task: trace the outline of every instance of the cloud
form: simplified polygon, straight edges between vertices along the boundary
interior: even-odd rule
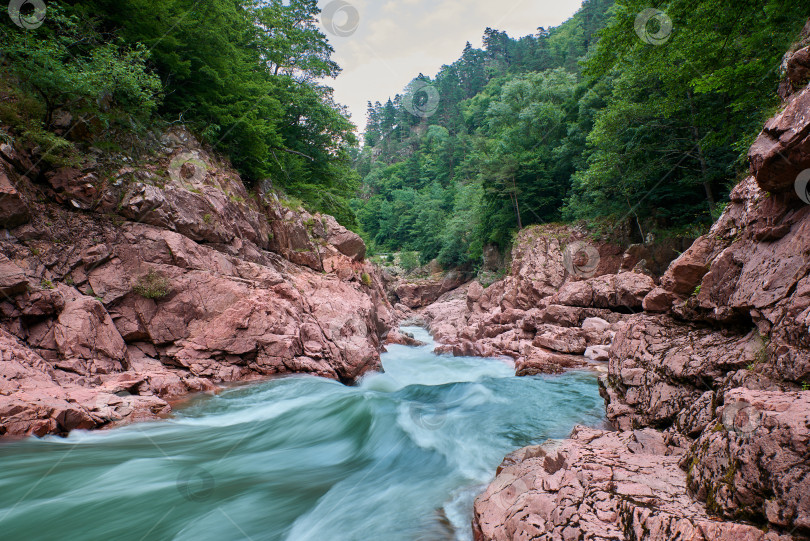
[[[338,37],[327,34],[335,50],[334,59],[343,67],[343,73],[335,80],[327,81],[334,88],[337,101],[349,106],[353,120],[361,129],[365,126],[366,101],[384,101],[398,93],[420,72],[433,77],[442,66],[458,59],[467,41],[480,48],[484,29],[489,27],[508,32],[510,36],[517,37],[535,33],[538,26],[549,27],[559,25],[574,14],[581,6],[581,0],[348,0],[360,15],[360,23],[356,32],[348,37]],[[319,0],[319,6],[323,9],[331,0]]]

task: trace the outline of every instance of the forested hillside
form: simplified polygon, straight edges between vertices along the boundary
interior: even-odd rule
[[[675,0],[658,5],[659,13],[646,11],[648,2],[637,0],[586,0],[578,14],[560,26],[517,39],[487,28],[480,51],[467,44],[460,59],[430,78],[420,74],[400,96],[369,106],[364,146],[355,159],[363,183],[359,197],[352,203],[368,242],[378,250],[419,250],[423,262],[437,257],[444,267],[476,265],[486,244],[507,245],[516,230],[533,223],[585,220],[615,234],[619,231],[639,239],[700,229],[709,225],[726,203],[729,190],[747,167],[743,155],[777,104],[778,67],[783,54],[806,22],[807,7],[789,0]]]
[[[229,158],[254,190],[276,189],[363,232],[372,249],[419,251],[423,262],[437,257],[445,267],[475,265],[488,243],[506,247],[516,230],[533,223],[583,220],[639,237],[707,226],[724,203],[729,189],[745,166],[742,154],[776,104],[777,69],[782,55],[802,27],[807,9],[790,0],[675,0],[658,6],[662,14],[639,27],[638,20],[648,7],[642,0],[586,0],[578,14],[560,26],[517,39],[495,29],[486,29],[482,50],[467,44],[458,60],[431,78],[420,74],[401,95],[369,107],[363,147],[359,148],[355,128],[325,82],[341,73],[326,35],[319,29],[317,0],[170,0],[156,3],[143,0],[55,0],[47,3],[47,21],[22,31],[9,16],[1,18],[0,139],[43,150],[54,168],[74,164],[91,149],[103,150],[105,158],[121,160],[142,150],[142,142],[170,123],[183,124]],[[38,22],[37,13],[23,13],[27,20]]]
[[[345,109],[334,102],[331,89],[322,82],[341,72],[331,57],[333,50],[317,21],[317,0],[168,0],[157,2],[149,0],[51,0],[39,15],[33,2],[22,5],[24,29],[16,27],[11,17],[0,17],[0,46],[3,52],[0,121],[9,128],[0,137],[26,146],[50,149],[46,156],[58,165],[74,164],[79,153],[92,147],[126,155],[135,154],[144,135],[170,123],[184,124],[229,158],[254,189],[283,189],[287,194],[304,200],[311,209],[327,211],[351,227],[356,222],[347,202],[358,186],[348,153],[356,144],[355,127],[349,122]]]

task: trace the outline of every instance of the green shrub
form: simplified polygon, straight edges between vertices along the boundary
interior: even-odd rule
[[[139,277],[132,289],[139,295],[145,298],[154,299],[159,299],[164,297],[170,292],[170,284],[168,278],[151,268],[146,275]]]
[[[419,254],[416,252],[404,252],[400,254],[400,265],[407,273],[419,267]]]

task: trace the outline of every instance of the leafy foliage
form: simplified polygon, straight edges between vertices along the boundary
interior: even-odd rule
[[[610,0],[589,0],[578,14],[556,30],[539,29],[536,35],[515,39],[490,27],[484,32],[484,49],[474,49],[468,42],[458,62],[443,67],[433,81],[421,74],[413,81],[432,87],[415,96],[399,95],[383,103],[369,104],[364,149],[356,156],[356,169],[363,179],[360,195],[353,204],[367,240],[389,250],[419,250],[423,263],[437,257],[444,267],[464,266],[479,261],[486,243],[506,245],[517,227],[538,221],[559,218],[573,171],[573,158],[584,146],[584,135],[577,133],[579,147],[574,152],[562,143],[569,141],[569,121],[576,111],[579,67],[577,61],[586,52],[606,18]],[[417,111],[433,114],[414,114],[413,99],[424,108]]]
[[[4,29],[0,38],[3,50],[12,72],[19,78],[23,90],[35,93],[44,104],[43,126],[46,130],[52,126],[54,111],[61,110],[77,113],[91,113],[108,125],[117,113],[125,112],[130,118],[147,119],[156,108],[161,90],[160,79],[147,71],[146,62],[148,53],[141,44],[128,45],[119,41],[107,42],[104,35],[92,25],[83,25],[77,16],[69,14],[57,3],[48,10],[48,24],[36,32]]]
[[[661,7],[674,22],[674,31],[663,46],[648,46],[631,31],[637,14],[647,6],[641,1],[623,0],[618,3],[597,47],[585,64],[589,84],[601,86],[606,94],[606,106],[595,113],[595,125],[587,140],[587,166],[579,169],[573,179],[573,193],[564,212],[567,218],[586,218],[596,215],[630,218],[642,237],[649,228],[711,222],[717,202],[726,198],[729,186],[744,167],[744,154],[775,105],[780,59],[807,19],[806,9],[785,0],[725,1],[674,0]]]
[[[650,234],[703,228],[717,217],[730,188],[746,168],[744,153],[777,103],[778,68],[782,56],[808,19],[805,7],[788,0],[671,0],[657,5],[672,21],[674,30],[657,46],[641,40],[635,29],[638,15],[650,6],[642,0],[588,0],[574,17],[559,27],[518,39],[488,28],[481,51],[468,45],[457,62],[443,68],[433,80],[420,74],[416,79],[437,89],[441,101],[432,116],[412,115],[403,95],[369,106],[364,148],[356,157],[355,167],[363,179],[360,194],[353,204],[367,239],[389,250],[418,249],[425,260],[438,256],[445,267],[479,262],[485,244],[507,245],[516,230],[533,223],[585,220],[630,232],[640,241]]]
[[[169,122],[184,122],[215,148],[227,154],[247,181],[260,189],[279,188],[303,200],[312,208],[329,212],[350,227],[356,222],[346,198],[356,190],[358,179],[351,166],[350,150],[358,143],[345,108],[334,102],[332,90],[320,81],[337,76],[341,69],[331,58],[333,49],[317,25],[317,0],[167,0],[159,2],[148,0],[55,0],[48,3],[46,23],[34,31],[19,29],[2,17],[2,45],[12,72],[18,77],[26,92],[35,92],[43,105],[43,129],[50,129],[55,111],[68,111],[102,120],[102,130],[116,119],[126,125],[145,125],[159,117]]]

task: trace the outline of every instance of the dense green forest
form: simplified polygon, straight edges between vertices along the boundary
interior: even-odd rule
[[[357,145],[356,132],[343,107],[334,102],[331,89],[322,82],[339,74],[340,68],[331,58],[333,49],[319,27],[317,0],[160,0],[86,0],[82,1],[48,0],[40,17],[35,1],[24,4],[22,16],[28,28],[21,28],[8,17],[0,17],[0,46],[3,50],[0,119],[10,133],[0,132],[0,139],[16,138],[20,144],[48,149],[50,161],[68,163],[81,144],[112,150],[133,150],[123,142],[134,133],[143,132],[181,121],[204,140],[228,156],[251,186],[280,189],[307,202],[312,209],[328,211],[350,226],[357,224],[347,201],[356,192],[358,179],[348,152]],[[74,129],[56,136],[56,125],[66,112],[91,131],[89,135]]]
[[[788,0],[675,0],[657,4],[660,11],[651,11],[646,0],[586,0],[579,12],[562,26],[517,39],[488,27],[480,50],[467,45],[458,61],[443,67],[433,79],[420,74],[403,93],[383,103],[369,104],[365,143],[354,159],[363,184],[353,204],[365,236],[374,250],[419,250],[423,262],[437,257],[445,267],[477,264],[487,243],[506,247],[516,230],[533,223],[583,220],[606,231],[621,231],[640,240],[656,235],[693,232],[709,225],[722,209],[730,189],[747,169],[744,153],[777,103],[778,69],[782,55],[798,35],[808,15],[805,4]]]
[[[335,102],[326,81],[340,74],[327,36],[319,29],[317,0],[84,0],[51,0],[43,22],[35,11],[22,14],[29,27],[1,17],[0,139],[43,150],[52,168],[72,164],[92,147],[131,154],[138,136],[180,122],[231,159],[253,190],[276,189],[303,200],[310,209],[328,212],[365,236],[372,250],[414,250],[424,262],[437,257],[445,267],[476,265],[486,244],[507,246],[516,230],[533,223],[580,220],[639,238],[703,227],[720,211],[730,188],[745,170],[744,152],[775,105],[779,60],[806,20],[807,8],[791,0],[670,0],[651,12],[643,0],[586,0],[579,12],[561,26],[517,39],[495,29],[486,29],[481,50],[467,44],[459,59],[431,78],[420,74],[400,96],[370,105],[362,147],[345,108]],[[66,115],[75,121],[71,127],[61,126]]]

